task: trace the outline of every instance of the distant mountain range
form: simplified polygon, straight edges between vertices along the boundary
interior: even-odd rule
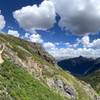
[[[95,70],[100,68],[100,58],[92,59],[94,58],[88,58],[80,56],[80,57],[73,58],[62,60],[58,62],[58,65],[65,70],[67,70],[71,72],[72,74],[77,75],[86,75],[94,71],[95,71]]]

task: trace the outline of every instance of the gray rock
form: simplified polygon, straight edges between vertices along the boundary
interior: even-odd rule
[[[70,98],[71,100],[75,100],[76,98],[76,93],[74,89],[69,85],[65,83],[64,82],[63,80],[59,78],[56,78],[54,79],[51,81],[52,80],[48,81],[52,83],[49,83],[51,85],[52,84],[53,88],[54,86],[56,90],[60,92],[65,96]]]

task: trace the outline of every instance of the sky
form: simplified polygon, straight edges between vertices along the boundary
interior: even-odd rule
[[[48,52],[52,55],[57,59],[66,58],[71,57],[69,58],[81,56],[90,57],[100,57],[100,1],[98,0],[48,0],[0,0],[0,29],[1,33],[12,35],[16,37],[22,38],[32,42],[36,42],[41,44],[45,49]]]

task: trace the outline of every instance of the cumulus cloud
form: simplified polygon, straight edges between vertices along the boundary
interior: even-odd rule
[[[81,42],[82,40],[78,38],[77,38],[75,43],[72,44],[68,42],[66,43],[64,43],[66,47],[71,48],[77,48]]]
[[[55,21],[55,17],[56,15],[54,5],[51,1],[45,0],[38,6],[36,5],[23,7],[22,9],[17,10],[14,12],[13,13],[13,17],[16,19],[20,26],[21,27],[28,31],[32,32],[34,30],[46,30],[50,28],[54,25]]]
[[[1,15],[1,9],[0,11],[0,30],[2,30],[5,26],[6,22],[3,15]]]
[[[55,49],[56,45],[57,44],[53,44],[52,42],[47,42],[43,44],[43,47],[47,50]]]
[[[81,41],[84,46],[84,47],[88,47],[90,44],[90,40],[89,36],[84,36],[81,40]]]
[[[99,54],[100,50],[100,49],[94,50],[94,49],[80,48],[76,49],[72,48],[57,48],[52,50],[49,52],[49,53],[53,55],[56,59],[67,58],[80,57],[78,56],[89,57],[87,58],[91,57],[96,58],[96,57],[100,57],[100,52]]]
[[[77,35],[82,35],[87,33],[100,31],[100,1],[98,0],[49,0],[52,1],[54,3],[56,10],[57,14],[59,14],[60,18],[61,18],[59,22],[59,26],[66,30],[69,29],[74,33],[79,34]]]
[[[81,42],[85,48],[100,49],[100,39],[96,39],[91,42],[90,43],[90,39],[89,36],[84,36],[81,40]]]
[[[95,39],[91,44],[90,42],[89,47],[96,49],[100,49],[100,39]]]
[[[32,34],[26,33],[24,37],[25,38],[30,41],[32,42],[39,43],[43,43],[43,39],[42,39],[41,35],[37,34],[39,33]]]
[[[14,35],[12,36],[19,37],[20,36],[19,32],[15,30],[10,30],[9,28],[8,33],[10,35]]]
[[[57,45],[55,43],[52,43],[52,42],[47,42],[43,44],[43,46],[47,52],[48,51],[51,55],[54,56],[56,59],[62,59],[63,58],[64,59],[64,58],[73,58],[74,57],[84,56],[84,57],[87,57],[90,58],[90,57],[97,58],[97,57],[100,57],[100,48],[97,49],[97,48],[95,49],[93,47],[95,46],[96,47],[97,46],[98,47],[99,46],[100,47],[100,44],[99,43],[100,43],[100,41],[99,40],[95,40],[88,45],[89,46],[91,45],[92,46],[87,48],[85,46],[83,48],[76,48],[72,46],[68,41],[65,45],[69,45],[69,47],[68,46],[67,47],[65,46],[65,47],[60,47],[61,48],[57,47]],[[77,41],[76,44],[79,45]],[[79,43],[81,43],[81,41]],[[98,43],[97,41],[99,41]],[[97,46],[97,44],[99,45]],[[75,44],[72,44],[75,45]],[[71,46],[70,46],[71,45]]]

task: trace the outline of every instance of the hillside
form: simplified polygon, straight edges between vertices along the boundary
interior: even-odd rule
[[[96,92],[93,90],[91,86],[87,84],[80,81],[73,76],[68,72],[63,71],[55,62],[55,59],[50,55],[42,48],[40,44],[33,43],[20,39],[11,36],[5,35],[0,35],[0,51],[2,51],[0,55],[0,56],[2,60],[0,66],[0,100],[97,100]]]
[[[5,61],[5,63],[4,64],[0,66],[0,83],[1,81],[0,86],[0,100],[33,100],[34,97],[34,100],[53,100],[55,98],[56,100],[60,100],[63,99],[61,96],[54,92],[50,90],[49,89],[47,86],[45,86],[38,81],[33,77],[31,76],[33,75],[28,74],[27,71],[26,71],[23,69],[19,67],[14,65],[14,64],[9,61]]]
[[[93,72],[90,74],[86,76],[82,77],[77,77],[80,79],[88,83],[89,85],[90,83],[92,87],[96,90],[99,95],[100,95],[100,70],[95,70],[97,71]]]
[[[64,70],[68,70],[74,75],[81,80],[84,81],[89,84],[96,90],[99,95],[100,95],[100,69],[99,71],[100,67],[100,58],[93,59],[91,58],[87,58],[80,56],[81,57],[72,58],[60,61],[59,63],[58,61],[58,65],[62,67]]]

